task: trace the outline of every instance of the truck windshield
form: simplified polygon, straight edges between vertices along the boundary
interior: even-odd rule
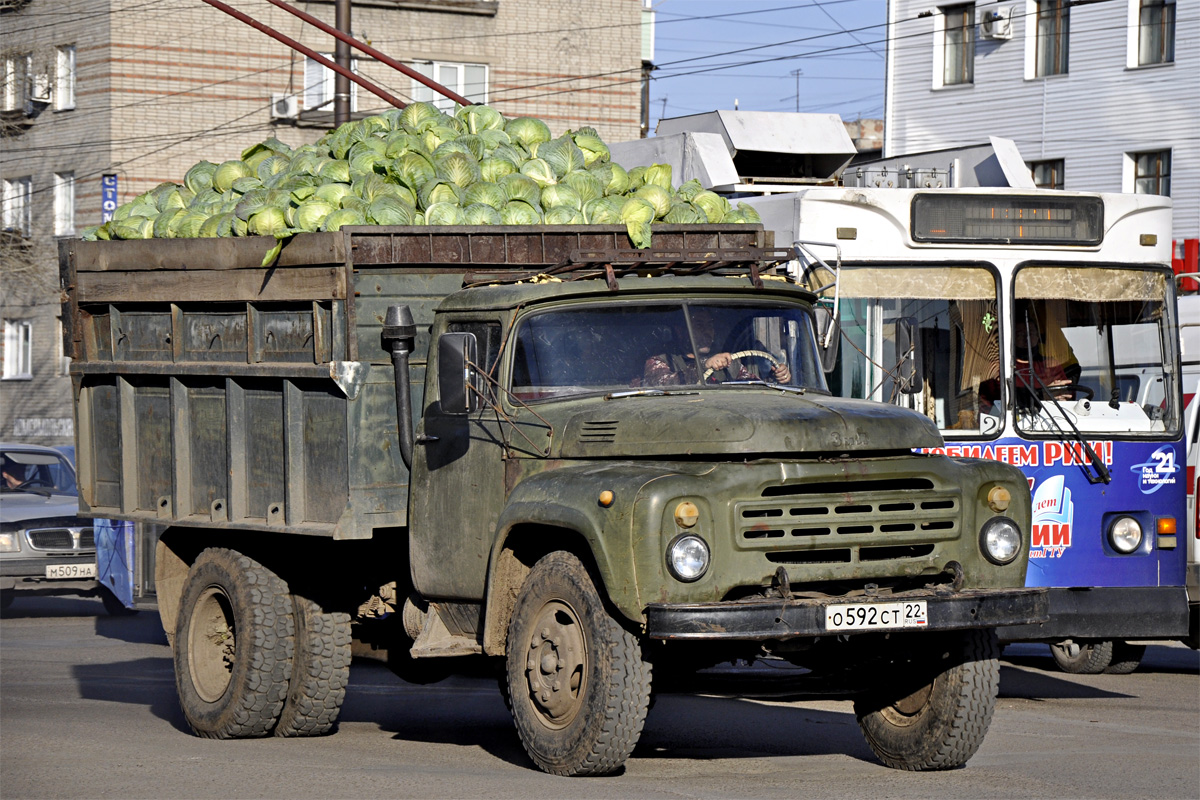
[[[1167,299],[1167,278],[1162,273],[1143,270],[1037,266],[1020,269],[1014,280],[1013,346],[1014,414],[1018,429],[1026,433],[1052,434],[1067,420],[1082,432],[1160,434],[1178,429],[1176,354]]]
[[[512,390],[518,398],[525,400],[589,393],[680,387],[713,387],[762,382],[826,391],[813,336],[811,315],[807,307],[781,303],[710,302],[706,303],[655,303],[575,307],[531,314],[520,322],[515,342]]]

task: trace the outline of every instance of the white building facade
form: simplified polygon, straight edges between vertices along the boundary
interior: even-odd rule
[[[934,5],[925,0],[889,0],[884,156],[975,144],[992,135],[1014,139],[1039,186],[1077,191],[1146,192],[1171,196],[1175,207],[1173,238],[1178,242],[1200,236],[1200,0],[1016,0]]]

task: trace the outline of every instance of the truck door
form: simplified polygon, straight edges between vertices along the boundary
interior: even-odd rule
[[[437,340],[431,343],[424,406],[418,425],[417,444],[414,448],[410,509],[410,561],[414,585],[421,595],[428,598],[480,601],[484,595],[488,561],[498,515],[504,500],[502,432],[495,413],[487,403],[481,403],[479,410],[465,415],[443,413],[438,392]],[[476,338],[479,364],[489,374],[494,374],[501,344],[501,322],[497,319],[461,319],[448,322],[446,333],[472,333]]]

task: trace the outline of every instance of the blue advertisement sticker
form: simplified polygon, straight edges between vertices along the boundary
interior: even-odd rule
[[[1163,486],[1176,484],[1176,473],[1180,472],[1180,467],[1177,462],[1175,448],[1170,445],[1164,445],[1153,452],[1145,462],[1129,466],[1130,470],[1138,475],[1140,491],[1144,494],[1152,494],[1159,491]]]

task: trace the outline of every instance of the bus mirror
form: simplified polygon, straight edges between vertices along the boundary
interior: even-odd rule
[[[905,394],[918,394],[923,387],[919,340],[919,330],[915,317],[901,317],[895,321],[895,338],[898,363],[897,376],[901,392]]]
[[[440,336],[438,342],[438,384],[441,409],[444,414],[461,415],[477,411],[481,405],[476,385],[475,365],[477,361],[477,338],[471,333],[447,333]]]
[[[818,306],[814,309],[815,315],[815,321],[822,368],[825,373],[831,373],[837,365],[840,336],[840,325],[837,319],[827,307]]]

